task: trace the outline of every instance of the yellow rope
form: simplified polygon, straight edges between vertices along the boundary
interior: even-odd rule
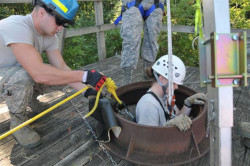
[[[107,88],[108,92],[112,94],[119,104],[122,104],[122,102],[118,97],[116,93],[116,90],[117,88],[114,82],[111,78],[107,78],[106,82],[105,83],[107,84]]]
[[[96,109],[97,105],[98,107],[99,99],[100,95],[102,90],[105,85],[107,86],[107,88],[108,92],[112,94],[115,98],[119,104],[123,104],[122,103],[118,97],[117,98],[116,90],[117,88],[114,82],[111,78],[107,78],[105,82],[100,89],[97,94],[95,104],[91,111],[83,117],[85,118],[89,117],[92,113],[93,114]]]
[[[88,89],[90,87],[88,86],[86,87],[72,95],[58,103],[44,111],[43,112],[28,120],[16,127],[5,133],[0,136],[0,140],[6,137],[25,126],[33,122],[39,118],[43,116],[61,105],[68,101],[77,96]],[[116,91],[115,91],[117,88],[114,82],[111,78],[107,78],[105,82],[100,89],[97,94],[95,104],[91,111],[83,117],[86,118],[90,116],[90,115],[94,113],[99,102],[99,99],[101,92],[105,85],[107,86],[107,88],[108,92],[112,94],[118,102],[119,104],[123,104],[122,103],[117,96]]]
[[[197,31],[199,30],[199,36],[202,40],[203,38],[203,31],[202,27],[203,29],[202,18],[201,4],[200,0],[196,0],[196,6],[195,4],[196,8],[195,21],[195,35],[197,35]]]

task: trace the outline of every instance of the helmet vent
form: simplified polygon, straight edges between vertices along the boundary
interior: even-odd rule
[[[175,73],[175,77],[177,78],[181,75],[179,73]]]
[[[160,65],[160,62],[158,60],[157,65]]]

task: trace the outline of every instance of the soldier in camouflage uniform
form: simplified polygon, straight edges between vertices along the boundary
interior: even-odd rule
[[[144,72],[147,67],[152,65],[155,61],[159,47],[157,42],[157,38],[161,30],[162,26],[163,11],[161,8],[157,8],[147,17],[145,21],[141,14],[139,9],[134,6],[122,12],[122,24],[120,33],[123,40],[122,46],[121,67],[124,73],[124,84],[131,83],[132,81],[132,72],[137,66],[140,50],[141,44],[142,30],[144,31],[143,36],[143,41],[141,51],[141,56],[143,60],[143,68]],[[155,4],[155,0],[141,0],[141,4],[146,12],[149,8]],[[122,0],[123,7],[128,3],[135,0]],[[158,1],[163,4],[163,0]]]
[[[33,98],[36,102],[37,93],[33,92],[38,92],[43,88],[42,84],[49,85],[63,85],[67,84],[75,89],[80,90],[84,88],[88,83],[97,90],[90,88],[84,93],[85,97],[97,93],[98,88],[97,85],[102,85],[107,77],[94,70],[85,70],[87,71],[76,70],[72,71],[65,63],[59,51],[58,42],[56,33],[62,30],[63,27],[67,27],[68,23],[73,23],[73,19],[79,7],[77,0],[71,0],[70,2],[67,0],[56,1],[48,0],[33,0],[34,8],[31,14],[25,16],[15,15],[11,16],[0,21],[0,101],[5,100],[8,107],[11,118],[10,121],[10,129],[14,128],[26,121],[26,111],[27,107],[31,102]],[[13,133],[14,138],[25,148],[32,148],[38,146],[41,142],[41,138],[38,133],[32,130],[29,126],[26,126]],[[42,52],[45,52],[50,64],[44,64],[41,56]],[[66,8],[68,12],[64,12]]]

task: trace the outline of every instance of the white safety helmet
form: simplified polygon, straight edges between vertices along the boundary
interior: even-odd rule
[[[186,69],[184,64],[182,60],[178,57],[174,55],[172,55],[172,67],[173,83],[180,85],[182,85],[186,74]],[[169,66],[168,61],[168,55],[164,55],[157,60],[152,67],[153,70],[157,73],[161,75],[165,78],[168,79],[168,70]]]

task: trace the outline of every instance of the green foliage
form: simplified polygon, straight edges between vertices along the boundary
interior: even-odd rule
[[[230,3],[230,12],[231,24],[232,28],[236,28],[249,29],[250,27],[250,1],[248,0],[231,0]]]
[[[33,8],[31,4],[27,3],[29,4],[18,4],[15,3],[11,4],[0,4],[0,20],[5,18],[11,15],[25,15],[31,12]]]
[[[117,52],[120,56],[122,48],[121,42],[122,44],[122,40],[120,36],[120,31],[119,29],[115,29],[115,30],[108,31],[105,36],[107,52],[107,57],[111,57],[115,55]]]
[[[173,33],[172,36],[172,41],[173,39],[172,46],[172,50],[173,54],[179,57],[184,61],[185,65],[192,66],[198,66],[199,61],[198,60],[199,56],[198,54],[197,45],[195,48],[197,49],[193,50],[192,46],[192,42],[195,36],[193,34],[179,33]],[[158,58],[163,55],[166,55],[168,52],[167,33],[165,32],[161,32],[161,33],[159,36],[159,47]]]
[[[64,46],[64,51],[63,56],[66,61],[66,62],[72,69],[76,69],[88,64],[98,61],[98,57],[96,39],[96,35],[94,34],[88,34],[88,35],[72,37],[73,38],[66,38]]]
[[[196,4],[196,1],[194,0],[180,0],[177,2],[171,1],[171,16],[172,20],[171,21],[173,25],[194,25],[195,19],[195,11],[196,9],[194,5]],[[165,18],[164,21],[165,25],[167,22],[167,18]]]
[[[65,40],[63,57],[68,65],[73,69],[75,69],[94,62],[98,61],[98,54],[96,38],[96,33],[92,34],[80,36],[68,38]],[[76,24],[73,28],[78,28],[91,26],[95,26],[95,19],[94,2],[79,2],[80,7],[76,17]],[[120,52],[121,48],[121,40],[119,30],[115,30],[105,31],[105,42],[107,50],[106,51],[107,57],[114,56],[116,52]],[[116,0],[104,0],[103,3],[104,23],[110,24],[114,18],[116,11],[112,9],[117,5]]]
[[[84,65],[98,61],[98,52],[97,48],[96,33],[68,38],[65,39],[63,55],[66,62],[71,68],[75,69],[84,66]],[[173,53],[181,58],[187,66],[198,66],[198,57],[197,42],[194,42],[195,51],[192,47],[192,42],[196,36],[194,34],[178,33],[172,33],[172,41]],[[194,26],[195,19],[196,1],[194,0],[176,0],[171,2],[171,16],[173,25],[187,25]],[[232,28],[242,28],[250,29],[250,0],[230,0],[230,10],[231,24]],[[75,18],[76,22],[75,27],[70,27],[69,29],[86,27],[91,26],[95,26],[95,17],[94,2],[88,1],[83,2],[79,1],[80,8]],[[121,54],[122,46],[122,40],[119,33],[120,29],[114,29],[116,30],[105,31],[105,37],[107,56],[108,57],[114,56],[116,53]],[[25,15],[31,12],[33,8],[30,3],[22,4],[0,4],[0,20],[14,14]],[[110,24],[120,15],[121,7],[121,0],[103,0],[103,4],[104,24]],[[159,48],[158,57],[159,57],[168,53],[167,33],[162,31],[158,38]],[[163,24],[166,25],[167,20],[166,15],[163,19]],[[43,54],[44,61],[47,62],[45,55]]]
[[[197,43],[194,51],[192,47],[192,42],[196,36],[194,34],[178,33],[174,32],[173,34],[172,32],[172,50],[173,54],[179,57],[184,61],[185,65],[192,66],[198,66],[199,62],[198,59],[199,57],[197,47]],[[195,9],[196,11],[195,5],[196,1],[192,0],[181,0],[177,1],[171,1],[171,21],[173,25],[183,25],[194,26],[195,18]],[[160,56],[168,54],[168,39],[167,32],[161,32],[158,39],[159,49],[158,56],[157,58],[161,57]],[[166,15],[163,19],[163,24],[167,26],[167,17]]]

